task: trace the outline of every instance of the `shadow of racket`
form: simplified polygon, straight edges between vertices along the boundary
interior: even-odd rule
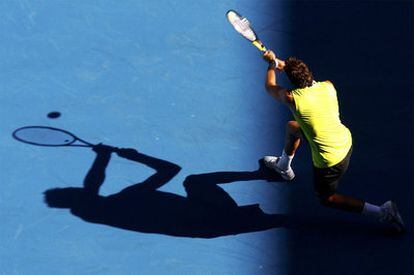
[[[12,137],[21,142],[33,145],[51,147],[60,147],[64,146],[81,147],[94,147],[98,144],[93,144],[86,141],[80,138],[68,131],[61,129],[52,127],[44,126],[25,126],[18,129],[13,132]],[[115,151],[119,148],[113,147]]]

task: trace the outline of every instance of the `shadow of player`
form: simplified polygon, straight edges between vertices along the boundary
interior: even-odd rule
[[[71,209],[71,213],[89,222],[101,224],[139,232],[156,233],[175,236],[208,238],[263,230],[283,226],[286,221],[286,216],[277,214],[266,214],[256,205],[240,206],[218,185],[238,181],[260,180],[277,181],[283,181],[279,176],[267,171],[261,162],[257,171],[235,172],[217,172],[187,176],[183,183],[188,197],[166,192],[157,189],[169,182],[181,169],[178,165],[143,154],[133,149],[119,149],[104,145],[98,145],[93,148],[97,155],[94,163],[85,178],[83,188],[58,188],[47,190],[45,194],[45,202],[51,207]],[[114,151],[120,157],[141,163],[155,169],[155,173],[144,181],[130,186],[115,194],[104,196],[99,195],[99,190],[105,179],[105,170]]]

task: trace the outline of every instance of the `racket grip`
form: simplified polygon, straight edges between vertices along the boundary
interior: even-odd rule
[[[112,146],[101,144],[103,143],[100,143],[96,145],[90,145],[93,149],[95,151],[104,149],[109,152],[111,152],[118,153],[120,150],[120,148]]]
[[[260,40],[256,40],[252,42],[254,46],[256,46],[261,52],[265,52],[267,50],[266,48]]]

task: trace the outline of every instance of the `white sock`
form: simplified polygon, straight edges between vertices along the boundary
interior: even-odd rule
[[[383,212],[379,206],[375,205],[366,202],[365,201],[364,206],[362,213],[364,215],[374,216],[375,217],[380,218],[383,216]]]
[[[277,164],[278,167],[283,170],[287,170],[289,169],[294,156],[295,155],[289,156],[287,155],[283,149],[282,154],[282,155],[279,160]]]

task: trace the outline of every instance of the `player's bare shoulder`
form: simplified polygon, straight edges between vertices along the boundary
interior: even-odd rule
[[[294,99],[292,90],[288,89],[284,89],[284,91],[285,103],[290,104],[294,103]]]
[[[281,86],[277,85],[274,85],[270,86],[266,86],[266,89],[270,95],[279,101],[283,103],[289,104],[293,102],[293,96],[292,91]]]

